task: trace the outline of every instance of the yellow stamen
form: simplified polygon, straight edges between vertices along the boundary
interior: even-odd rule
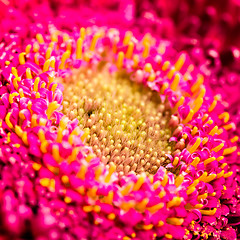
[[[182,67],[186,60],[186,56],[184,53],[180,55],[176,63],[175,62],[175,67],[177,71],[180,71]]]
[[[166,61],[163,63],[162,70],[165,71],[169,68],[170,64],[170,62],[168,61]]]
[[[113,213],[111,213],[106,217],[110,220],[114,220],[116,217],[117,216]]]
[[[122,68],[123,64],[124,57],[124,53],[122,51],[118,53],[118,56],[116,65],[120,70]]]
[[[98,40],[101,36],[101,34],[100,33],[96,33],[93,37],[90,47],[90,51],[94,51],[95,48]]]
[[[12,104],[13,102],[14,97],[19,96],[19,93],[15,92],[13,94],[12,92],[9,96],[9,103]]]
[[[218,129],[218,126],[215,126],[209,133],[209,135],[213,136],[217,133]]]
[[[59,148],[58,145],[53,145],[52,150],[52,154],[54,158],[57,162],[60,162],[61,158],[60,160]]]
[[[142,201],[136,204],[135,209],[140,212],[143,212],[146,208],[147,203],[148,205],[149,199],[148,198],[144,198]]]
[[[234,128],[235,127],[234,123],[230,123],[230,124],[225,125],[222,127],[226,130],[230,130]]]
[[[155,73],[151,73],[148,79],[149,82],[153,82],[154,81],[156,77]]]
[[[234,147],[230,147],[225,149],[224,148],[223,155],[228,155],[236,151],[237,150],[237,146],[232,146]]]
[[[19,54],[19,63],[22,65],[26,64],[25,63],[25,57],[26,53],[24,52],[23,52]]]
[[[131,59],[133,53],[134,47],[134,43],[130,41],[128,45],[128,48],[126,54],[126,58]]]
[[[58,85],[57,83],[55,84],[53,84],[51,88],[51,91],[54,92],[55,92],[56,89]]]
[[[70,57],[71,53],[68,49],[67,51],[63,53],[61,60],[61,65],[60,63],[59,69],[64,69],[65,64],[66,60]]]
[[[50,67],[54,69],[55,69],[55,61],[56,63],[55,58],[51,57]],[[50,76],[49,79],[50,80]],[[48,82],[50,83],[50,81]]]
[[[231,139],[229,140],[233,143],[234,143],[238,141],[239,139],[239,137],[237,136],[235,136]]]
[[[124,41],[123,39],[123,45],[128,45],[132,37],[132,32],[128,31],[125,33]]]
[[[76,158],[79,152],[79,149],[78,148],[74,148],[73,147],[72,152],[68,159],[68,163],[70,163],[75,160],[76,160]]]
[[[227,178],[231,176],[232,176],[233,172],[231,171],[227,173],[226,172],[223,176],[225,177],[223,178]]]
[[[10,122],[11,112],[8,112],[5,118],[6,123],[8,126],[8,127],[12,129],[13,127],[12,123]]]
[[[34,56],[34,60],[37,65],[39,65],[39,58],[40,54],[37,52]]]
[[[149,73],[152,71],[152,65],[150,63],[146,63],[144,67],[144,70]]]
[[[83,40],[85,38],[86,32],[85,28],[83,27],[81,27],[80,32],[80,36]]]
[[[38,131],[38,135],[40,142],[44,142],[46,140],[45,137],[44,131],[41,129]]]
[[[198,129],[196,126],[192,129],[191,134],[192,136],[193,134],[193,136],[197,133]]]
[[[174,167],[175,166],[179,163],[179,157],[175,157],[173,163]]]
[[[187,123],[192,120],[194,113],[194,112],[191,108],[190,110],[186,118],[186,119],[183,120],[183,123]]]
[[[32,48],[31,44],[28,44],[25,49],[26,54],[30,53],[31,48]]]
[[[39,51],[40,47],[38,43],[39,42],[34,42],[33,47],[33,51],[36,53]]]
[[[23,143],[26,145],[28,145],[27,132],[23,132],[22,139]]]
[[[203,103],[203,98],[197,98],[194,103],[195,104],[193,108],[193,112],[196,113],[201,107]]]
[[[45,43],[44,42],[44,40],[42,34],[38,33],[36,36],[37,41],[41,44]]]
[[[21,138],[23,134],[23,132],[20,126],[16,125],[15,126],[15,133]]]
[[[169,86],[169,85],[166,81],[162,86],[160,90],[160,94],[161,92],[163,94],[165,91]]]
[[[191,88],[192,93],[193,92],[197,91],[202,84],[203,84],[204,80],[204,78],[202,74],[198,74],[197,79],[197,80],[193,85]]]
[[[12,67],[11,71],[13,75],[17,78],[18,78],[18,72],[16,68],[14,67]]]
[[[39,171],[41,169],[42,165],[37,163],[33,163],[32,166],[35,171]]]
[[[80,137],[82,141],[84,141],[90,133],[90,130],[89,129],[85,129],[85,130],[82,136]]]
[[[27,79],[32,79],[31,69],[29,68],[27,68],[26,71],[26,75]]]
[[[204,164],[205,166],[210,163],[216,160],[216,158],[215,157],[211,157],[209,158],[205,160],[204,159]]]
[[[154,213],[158,211],[164,207],[164,203],[159,203],[151,207],[146,208],[152,213]]]
[[[184,220],[183,218],[176,218],[172,217],[174,218],[167,218],[166,221],[168,224],[179,226],[183,224]]]
[[[77,173],[77,177],[83,180],[85,179],[85,175],[87,171],[87,167],[84,165],[83,164],[80,168],[79,172]]]
[[[220,144],[211,150],[217,152],[221,150],[224,146],[224,143],[222,143]]]
[[[230,116],[228,112],[224,112],[219,115],[219,119],[224,119],[224,123],[227,123],[229,120]]]
[[[43,72],[45,72],[49,70],[51,60],[49,59],[45,61],[43,68]]]
[[[34,86],[33,91],[37,92],[38,91],[38,87],[40,80],[40,79],[41,78],[37,77],[34,82]]]
[[[78,38],[77,43],[76,55],[76,59],[82,59],[82,50],[83,40],[80,36],[80,38]]]
[[[139,61],[139,57],[136,53],[133,57],[133,68],[136,68],[138,65]]]
[[[175,180],[175,186],[178,187],[181,185],[184,180],[184,176],[183,175],[179,175]]]
[[[168,176],[165,172],[164,176],[163,181],[162,179],[161,185],[164,186],[168,183]]]
[[[217,210],[217,208],[215,208],[211,210],[204,210],[200,209],[199,211],[200,211],[202,215],[211,216],[215,214]]]
[[[114,164],[110,164],[109,171],[105,179],[105,182],[108,183],[110,182],[112,174],[114,173],[116,169],[116,165]]]
[[[219,178],[223,176],[225,172],[223,169],[220,173],[218,173],[216,178]]]
[[[174,74],[176,71],[177,70],[173,67],[171,67],[171,68],[167,74],[168,79],[170,79],[171,80],[174,75]]]
[[[174,197],[172,200],[167,203],[167,206],[168,208],[175,207],[179,206],[181,203],[181,198],[179,197]]]
[[[145,180],[145,175],[143,174],[141,174],[138,178],[137,182],[134,184],[133,191],[138,191],[141,187]]]
[[[17,91],[19,91],[20,98],[24,97],[23,89],[21,88]]]
[[[48,109],[47,108],[46,112],[48,119],[50,119],[53,113],[59,106],[60,105],[56,102],[58,101],[54,101],[50,103],[49,102]]]
[[[50,47],[49,46],[46,52],[46,56],[45,57],[47,61],[51,56],[52,52],[52,48]]]
[[[186,192],[188,196],[189,195],[191,194],[196,190],[195,187],[193,187],[189,188]]]
[[[217,105],[217,101],[215,98],[214,100],[208,109],[209,112],[212,112],[216,106]]]
[[[196,140],[197,141],[193,144],[194,145],[190,147],[188,151],[192,154],[193,153],[196,151],[199,146],[201,142],[201,138],[198,137]]]
[[[181,97],[176,104],[173,109],[173,112],[176,112],[180,105],[181,106],[183,104],[185,99],[184,96],[181,96]]]
[[[40,149],[43,153],[47,153],[47,148],[49,144],[47,140],[43,141],[41,144]]]
[[[198,201],[201,200],[203,200],[207,198],[208,197],[208,193],[204,193],[204,194],[198,196]]]
[[[132,188],[134,184],[131,182],[125,186],[124,187],[122,191],[121,192],[122,195],[124,196],[128,194]]]
[[[176,91],[179,83],[180,81],[180,75],[178,72],[177,75],[176,73],[172,83],[171,84],[170,88],[174,91]]]

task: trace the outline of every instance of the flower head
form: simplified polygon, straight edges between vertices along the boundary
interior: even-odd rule
[[[0,147],[1,171],[2,175],[0,193],[1,220],[3,224],[3,234],[13,238],[62,239],[170,239],[215,238],[236,239],[236,232],[229,222],[230,216],[237,216],[239,202],[238,169],[235,164],[239,157],[236,142],[239,138],[234,135],[235,125],[225,107],[220,95],[215,95],[204,83],[204,76],[192,63],[187,53],[183,52],[177,53],[169,42],[153,37],[149,34],[142,36],[134,36],[132,32],[106,27],[75,27],[82,22],[77,16],[78,12],[71,9],[74,19],[54,16],[54,12],[45,3],[36,6],[34,18],[24,17],[31,29],[12,33],[11,29],[15,27],[16,21],[9,18],[1,50],[1,97],[0,102],[1,112]],[[10,9],[11,16],[22,15],[14,9]],[[47,19],[42,19],[42,13]]]

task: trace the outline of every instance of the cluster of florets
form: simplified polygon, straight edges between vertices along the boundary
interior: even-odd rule
[[[236,128],[220,95],[214,95],[204,84],[204,77],[200,70],[196,68],[185,51],[177,54],[169,42],[157,39],[148,34],[143,37],[134,37],[131,31],[122,31],[115,28],[99,27],[76,28],[82,21],[77,17],[79,13],[73,9],[69,10],[74,16],[73,20],[63,17],[57,17],[47,4],[43,3],[32,10],[28,17],[13,8],[9,10],[10,16],[5,16],[3,38],[0,51],[1,56],[0,107],[0,163],[1,178],[0,183],[0,205],[2,229],[1,234],[12,238],[61,239],[152,239],[156,238],[171,239],[213,238],[236,239],[236,230],[231,226],[238,223],[239,210],[239,169],[235,166],[239,157],[237,143],[238,137],[234,135]],[[175,147],[173,153],[168,155],[170,163],[164,168],[162,167],[153,175],[131,173],[119,178],[114,164],[105,165],[93,153],[92,147],[86,145],[87,132],[80,128],[76,119],[71,120],[62,113],[63,89],[57,78],[67,78],[74,73],[75,69],[95,69],[106,61],[109,74],[117,72],[126,74],[128,78],[157,92],[172,114],[171,122],[172,134],[169,140]],[[20,16],[29,27],[30,31],[20,25],[16,28]],[[68,28],[74,22],[73,29]]]

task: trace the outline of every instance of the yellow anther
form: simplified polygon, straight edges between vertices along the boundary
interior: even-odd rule
[[[154,190],[159,189],[157,188],[161,185],[161,181],[157,180],[159,181],[157,181],[153,184],[153,188]]]
[[[90,130],[89,129],[85,129],[84,132],[81,137],[80,137],[82,141],[84,141],[90,133]]]
[[[215,174],[211,174],[204,179],[202,180],[207,183],[210,182],[215,179],[217,175]]]
[[[154,213],[160,210],[164,207],[164,203],[160,203],[156,204],[154,206],[146,208],[152,213]]]
[[[28,79],[32,79],[31,69],[29,68],[27,68],[26,71],[26,78]]]
[[[24,52],[23,52],[19,54],[19,63],[22,65],[26,64],[25,63],[25,57],[26,53]]]
[[[68,159],[68,163],[70,163],[75,160],[76,160],[77,156],[79,152],[79,149],[78,148],[74,148],[73,147],[72,152]]]
[[[155,73],[151,73],[148,79],[149,82],[153,82],[154,81],[156,77]]]
[[[125,236],[124,235],[123,240],[131,240],[131,238],[127,236]]]
[[[5,61],[5,65],[8,66],[10,65],[10,61]]]
[[[122,51],[118,53],[117,61],[116,65],[120,70],[122,68],[123,64],[124,57],[124,53]]]
[[[187,116],[183,121],[183,123],[187,123],[192,120],[194,113],[194,112],[191,108]]]
[[[201,141],[201,138],[198,137],[196,140],[196,142],[190,147],[188,151],[192,154],[193,153],[195,152],[200,145]]]
[[[169,86],[169,85],[166,81],[162,86],[160,90],[160,92],[162,95],[165,91]]]
[[[199,178],[195,180],[194,180],[192,184],[187,187],[189,188],[196,187],[198,185],[200,180],[198,180],[201,178]]]
[[[217,101],[215,98],[212,103],[208,109],[209,112],[212,112],[216,106],[217,105]]]
[[[34,42],[33,47],[33,51],[36,53],[39,51],[40,47],[38,43],[39,42]]]
[[[49,144],[47,140],[43,141],[41,144],[40,149],[43,153],[47,153],[47,148]]]
[[[171,68],[167,74],[168,79],[170,79],[171,80],[174,75],[174,74],[176,71],[177,70],[173,67],[171,67]]]
[[[14,97],[19,96],[19,93],[15,92],[10,94],[9,95],[9,103],[12,104],[13,102]]]
[[[27,132],[25,132],[27,131],[23,132],[22,139],[23,143],[26,145],[28,145]]]
[[[135,209],[140,212],[143,212],[146,208],[147,203],[148,205],[149,199],[148,198],[144,198],[142,201],[136,204]]]
[[[58,34],[59,33],[55,32],[51,34],[51,40],[54,44],[54,42],[58,42]]]
[[[225,172],[223,169],[220,173],[218,173],[216,178],[219,178],[223,176]]]
[[[54,101],[50,103],[49,102],[48,109],[47,108],[46,112],[48,119],[50,119],[53,113],[57,108],[58,110],[59,104],[58,105],[57,101]]]
[[[56,89],[58,85],[57,83],[55,84],[53,84],[51,88],[51,91],[54,92],[55,92]]]
[[[67,41],[66,50],[70,51],[71,53],[72,47],[72,43],[69,39],[69,41]]]
[[[76,55],[76,59],[82,59],[82,52],[83,38],[79,37],[77,41]]]
[[[11,114],[11,112],[8,112],[5,118],[6,123],[8,126],[8,127],[12,129],[13,127],[13,126],[10,120]]]
[[[139,57],[136,53],[133,57],[133,68],[136,68],[138,66],[139,62]]]
[[[48,178],[41,178],[43,179],[39,179],[41,180],[39,181],[42,186],[44,187],[48,187],[50,184],[50,179]]]
[[[94,51],[95,48],[98,40],[101,36],[101,34],[100,33],[96,33],[93,37],[90,47],[90,51]]]
[[[182,53],[179,57],[176,63],[175,62],[175,67],[177,71],[180,71],[182,67],[186,60],[186,54]]]
[[[184,133],[182,137],[185,141],[188,137],[188,136],[185,132],[185,135]]]
[[[35,171],[39,171],[41,169],[42,165],[37,163],[33,163],[32,166]]]
[[[35,96],[36,98],[40,98],[40,93],[38,91]]]
[[[230,130],[234,128],[235,126],[235,124],[234,123],[230,123],[230,124],[225,125],[222,127],[226,130]]]
[[[208,119],[209,115],[205,113],[202,118],[203,123],[204,122]]]
[[[60,63],[59,69],[64,69],[65,64],[66,60],[70,57],[71,53],[71,52],[67,50],[67,51],[63,53],[61,60],[61,65]]]
[[[170,234],[165,234],[165,236],[164,234],[165,238],[169,239],[173,239],[173,236]]]
[[[229,120],[230,116],[228,112],[224,112],[219,115],[219,119],[224,119],[224,123],[227,123]]]
[[[142,225],[142,229],[147,230],[151,230],[152,229],[154,225],[153,224],[150,224],[146,225]]]
[[[72,199],[69,197],[67,195],[64,199],[64,202],[68,204],[72,202]]]
[[[176,112],[180,106],[184,103],[185,99],[184,96],[181,96],[177,103],[176,104],[173,109],[173,112]]]
[[[224,143],[222,143],[220,144],[211,150],[217,152],[221,150],[224,146]]]
[[[150,63],[146,63],[144,67],[144,70],[149,73],[152,71],[152,65]]]
[[[87,162],[89,162],[96,156],[94,154],[91,154],[87,155],[85,159],[86,159]]]
[[[38,135],[40,142],[44,142],[46,140],[44,131],[41,129],[38,131]]]
[[[209,119],[211,120],[209,120],[204,124],[212,125],[213,124],[213,120]]]
[[[45,61],[43,68],[43,72],[45,72],[49,70],[51,60],[49,59]]]
[[[197,157],[191,162],[190,166],[191,165],[194,167],[196,167],[199,162],[200,162],[200,158],[198,157]]]
[[[108,183],[110,182],[112,174],[114,173],[116,169],[116,165],[114,164],[109,163],[111,164],[108,166],[110,166],[109,169],[107,176],[105,178],[105,182]]]
[[[52,52],[52,48],[50,47],[48,47],[46,51],[46,54],[45,57],[47,61],[51,56]]]
[[[133,191],[138,191],[141,187],[145,180],[145,176],[146,175],[143,174],[139,175],[139,176],[135,184],[134,183]]]
[[[40,118],[39,121],[39,126],[46,126],[47,120],[43,118]]]
[[[23,132],[20,126],[16,125],[15,126],[15,133],[21,138],[23,136]]]
[[[134,48],[134,43],[133,42],[129,42],[128,47],[126,54],[126,58],[130,59],[132,56]]]
[[[194,103],[195,104],[193,108],[193,112],[196,113],[201,107],[203,103],[203,98],[197,98]]]
[[[191,131],[191,135],[193,135],[193,136],[197,133],[198,129],[195,125],[194,127]]]
[[[166,193],[163,189],[159,194],[158,194],[160,198],[161,198],[165,197]]]
[[[125,33],[124,41],[123,39],[123,45],[128,45],[132,37],[132,32],[128,31]]]
[[[199,200],[197,201],[202,200],[203,200],[207,198],[208,197],[208,193],[203,193],[205,194],[199,195],[197,199]]]
[[[179,157],[174,157],[173,165],[176,166],[179,162]]]
[[[184,180],[184,176],[180,174],[180,175],[177,176],[175,180],[175,186],[178,187],[182,184]]]
[[[149,56],[150,48],[150,43],[146,42],[144,45],[144,49],[142,54],[143,58],[147,58]]]
[[[228,177],[232,176],[233,172],[231,171],[229,172],[224,174],[223,176],[224,178],[228,178]]]
[[[45,88],[46,87],[46,83],[44,82],[43,82],[40,87],[41,88]]]
[[[213,136],[217,133],[218,129],[218,126],[215,126],[209,133],[209,135]]]
[[[39,65],[39,58],[40,54],[37,52],[34,56],[34,60],[37,65]]]
[[[30,53],[31,48],[32,48],[31,44],[28,44],[25,49],[26,54]]]
[[[211,216],[215,214],[217,210],[217,208],[215,208],[211,210],[204,210],[200,209],[199,211],[200,211],[202,215]]]
[[[110,191],[109,192],[107,196],[106,196],[104,200],[106,200],[104,202],[108,204],[112,204],[114,193],[112,190]]]
[[[24,97],[23,89],[21,88],[17,91],[19,91],[20,98]]]
[[[223,155],[227,155],[231,154],[237,150],[237,146],[232,146],[234,147],[230,147],[225,149],[224,148]]]
[[[85,38],[86,32],[85,28],[83,27],[81,27],[80,32],[80,36],[83,40]]]
[[[56,62],[55,58],[51,57],[50,67],[54,69],[55,69],[55,62]],[[50,76],[49,79],[50,80]],[[50,81],[48,82],[50,83]]]
[[[134,184],[131,182],[125,186],[124,187],[122,191],[121,189],[121,194],[124,196],[128,194],[133,187]]]
[[[170,88],[174,91],[176,91],[180,81],[180,74],[178,73],[176,74],[175,75],[175,76],[170,86]]]
[[[114,220],[116,217],[117,216],[113,213],[111,213],[106,217],[110,220]]]
[[[39,76],[38,78],[37,76],[34,82],[34,86],[33,91],[38,92],[38,87],[40,80]]]
[[[180,205],[182,201],[180,197],[174,197],[172,200],[167,203],[167,207],[169,208],[174,207],[176,207]]]
[[[44,40],[42,34],[38,33],[36,36],[37,41],[41,44],[45,43],[44,42]]]
[[[11,71],[13,75],[17,78],[18,78],[18,72],[16,68],[14,67],[12,67]]]
[[[186,192],[188,196],[189,195],[191,194],[196,190],[195,187],[193,187],[189,188]]]
[[[222,156],[220,156],[215,160],[220,161],[224,159],[224,157]]]
[[[198,74],[197,77],[197,78],[196,82],[192,85],[191,90],[193,92],[197,91],[203,83],[204,82],[204,78],[202,74]]]
[[[168,70],[170,66],[170,62],[169,61],[165,61],[163,64],[162,69],[164,71]]]
[[[204,164],[205,166],[210,163],[216,160],[216,158],[215,157],[211,157],[209,158],[205,160],[204,159]]]
[[[63,36],[63,42],[65,42],[69,41],[70,38],[68,34],[66,33],[64,33]]]
[[[238,141],[239,139],[239,137],[237,136],[235,136],[229,140],[233,143],[234,143]]]
[[[200,181],[204,181],[204,183],[208,174],[207,172],[204,172],[196,181],[198,181],[199,184]],[[194,181],[195,182],[195,181]]]
[[[62,182],[66,185],[69,184],[69,177],[66,175],[65,175],[61,177]]]
[[[168,176],[165,172],[164,176],[163,181],[162,179],[161,185],[164,186],[168,183]]]
[[[58,145],[53,145],[52,148],[52,154],[54,158],[57,162],[60,162],[61,158],[59,153],[59,149]]]
[[[174,218],[167,218],[166,221],[168,224],[179,226],[183,224],[184,220],[183,218],[176,218],[172,217]]]
[[[162,227],[164,224],[164,222],[160,220],[157,225],[157,227]]]
[[[87,171],[87,167],[84,165],[83,164],[80,168],[79,172],[77,173],[77,177],[83,180],[85,179],[85,176]]]

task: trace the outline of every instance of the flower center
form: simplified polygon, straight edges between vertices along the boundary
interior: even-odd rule
[[[151,90],[141,84],[131,81],[126,74],[112,73],[105,69],[96,72],[90,69],[78,72],[69,78],[63,79],[64,91],[63,112],[71,119],[78,118],[81,129],[90,132],[85,142],[92,147],[95,154],[100,158],[103,163],[108,164],[112,162],[117,166],[116,170],[121,175],[126,175],[130,170],[138,174],[145,171],[148,174],[155,174],[160,166],[165,166],[170,162],[165,154],[171,154],[173,146],[170,144],[169,139],[171,135],[171,130],[168,124],[171,116],[170,111],[166,109],[166,104],[162,102],[158,93]]]

